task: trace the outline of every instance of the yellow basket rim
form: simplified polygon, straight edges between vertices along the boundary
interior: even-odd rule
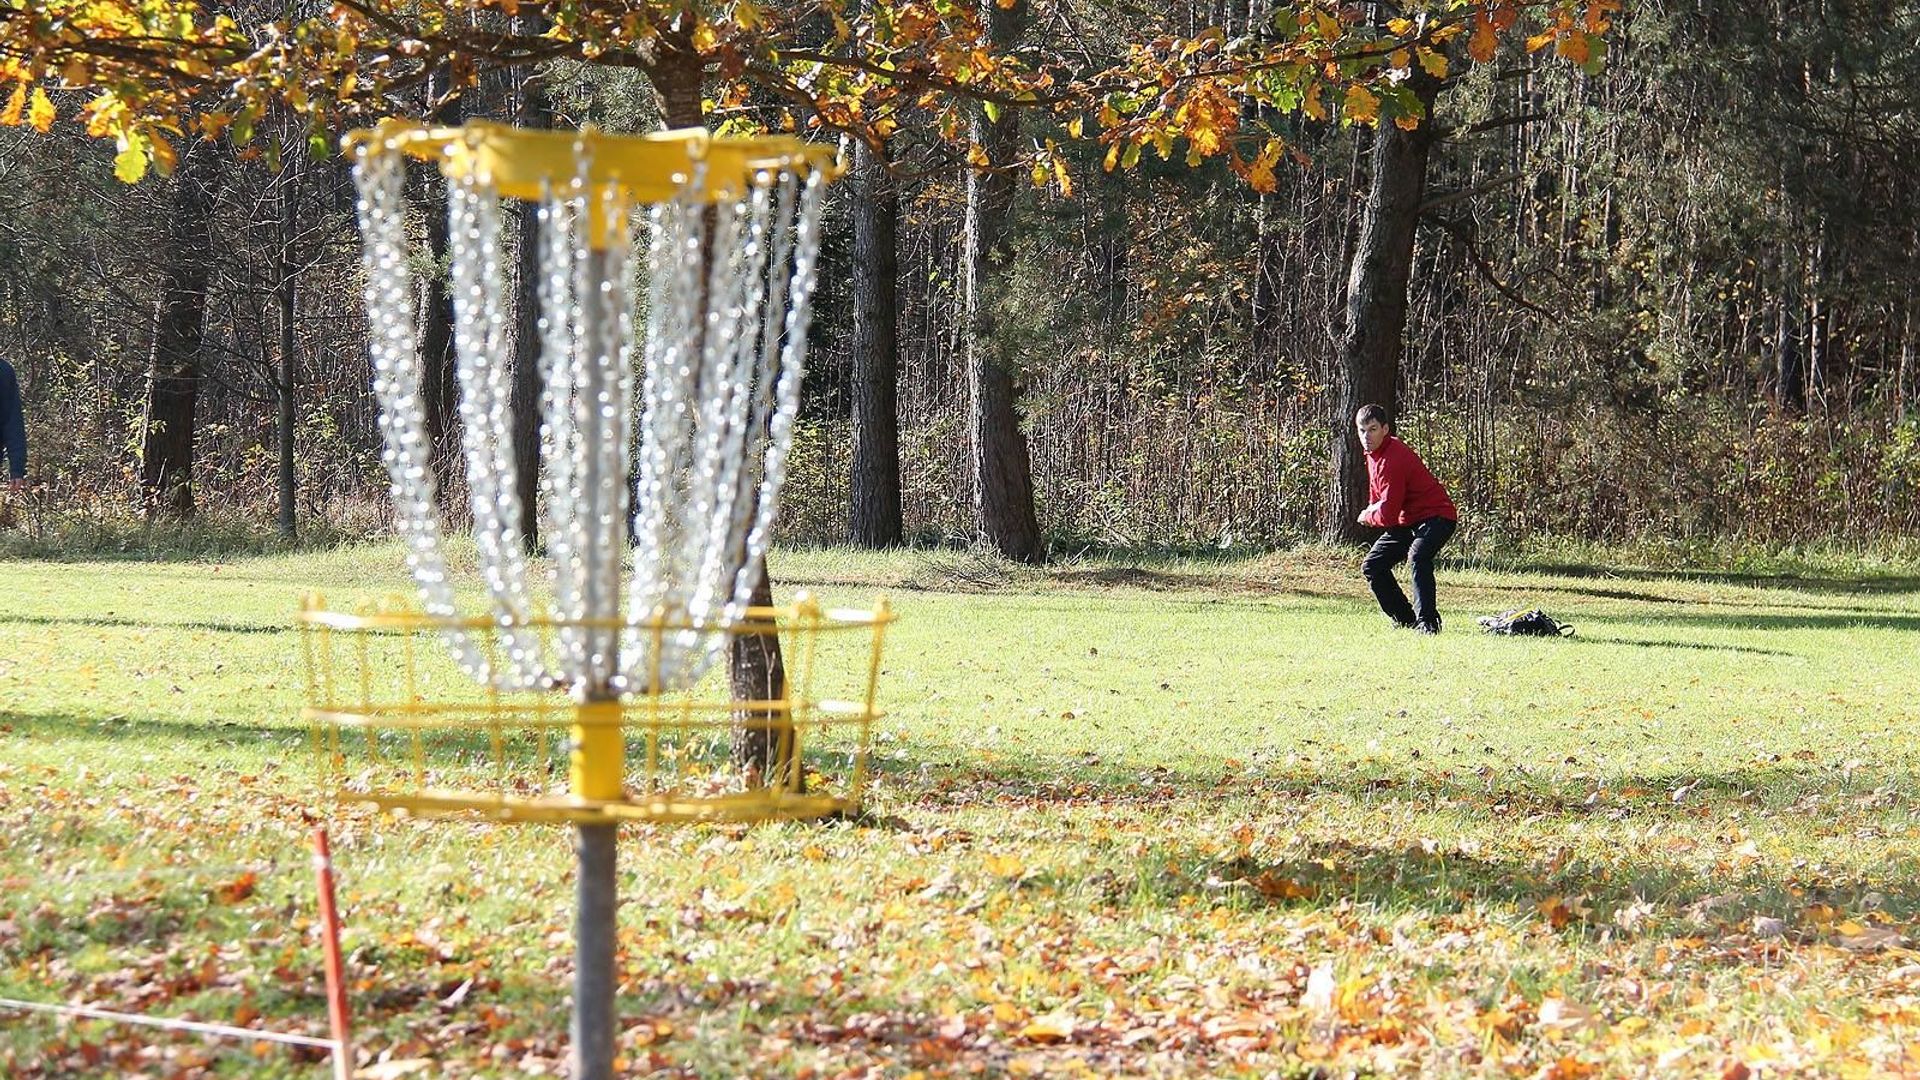
[[[825,699],[795,703],[788,699],[730,700],[659,706],[636,694],[618,700],[614,711],[583,715],[572,701],[548,706],[511,700],[496,704],[485,701],[440,703],[431,701],[362,703],[344,699],[307,705],[300,710],[302,722],[351,729],[412,730],[453,732],[494,730],[506,716],[515,731],[597,729],[636,731],[777,728],[797,726],[819,731],[873,725],[888,716],[884,710],[847,700]],[[763,717],[760,721],[741,721],[739,714]]]
[[[805,599],[786,605],[748,607],[740,620],[697,620],[664,612],[640,619],[597,619],[565,620],[539,616],[520,619],[501,619],[491,616],[438,616],[402,607],[355,614],[328,608],[323,598],[308,596],[295,616],[297,624],[339,630],[386,630],[493,631],[579,629],[602,630],[723,632],[743,636],[775,632],[783,628],[829,631],[890,624],[898,619],[884,599],[872,609],[823,608]]]
[[[635,823],[741,823],[812,819],[859,811],[860,799],[839,796],[807,794],[768,788],[751,791],[708,795],[682,794],[636,794],[618,799],[592,800],[570,795],[538,796],[493,796],[435,789],[410,794],[383,790],[335,792],[336,801],[348,804],[370,804],[385,812],[404,811],[421,817],[475,817],[518,822]]]

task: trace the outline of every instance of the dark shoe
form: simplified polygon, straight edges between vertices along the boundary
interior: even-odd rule
[[[1437,622],[1431,623],[1419,623],[1414,627],[1420,634],[1435,635],[1441,633],[1441,625]]]

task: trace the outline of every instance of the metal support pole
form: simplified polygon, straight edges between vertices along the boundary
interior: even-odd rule
[[[617,913],[617,824],[582,824],[576,827],[576,904],[575,927],[576,962],[572,1028],[574,1080],[610,1080],[613,1076],[615,1021],[615,964]],[[594,801],[620,798],[623,772],[620,703],[616,700],[598,700],[578,706],[572,732],[573,749],[570,764],[570,788],[576,796]]]
[[[621,558],[623,543],[626,440],[600,403],[619,386],[615,367],[623,359],[617,343],[617,315],[610,305],[619,295],[609,245],[626,234],[623,214],[610,218],[598,192],[588,193],[589,220],[583,223],[591,243],[585,275],[592,291],[580,298],[584,322],[580,328],[589,360],[583,375],[580,437],[587,448],[578,481],[588,528],[583,552],[582,607],[590,619],[605,619],[619,612]],[[576,960],[572,1028],[574,1080],[612,1080],[616,1025],[617,823],[582,823],[576,826]],[[619,657],[618,634],[603,625],[582,628],[587,685],[572,728],[571,792],[584,801],[621,799],[624,773],[621,704],[606,682]]]
[[[574,1080],[610,1080],[613,1076],[615,1020],[615,967],[617,824],[583,824],[576,827],[577,880],[576,885],[576,961],[572,1030]]]

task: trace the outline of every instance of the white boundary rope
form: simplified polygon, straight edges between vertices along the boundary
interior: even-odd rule
[[[82,1017],[232,1038],[240,1038],[322,1048],[338,1053],[341,1047],[337,1040],[217,1024],[117,1012],[81,1006],[54,1005],[0,998],[0,1008]]]

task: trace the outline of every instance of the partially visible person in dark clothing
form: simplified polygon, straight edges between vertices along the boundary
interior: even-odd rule
[[[1383,612],[1398,626],[1415,628],[1424,633],[1439,634],[1442,622],[1437,606],[1433,562],[1438,552],[1456,531],[1458,514],[1446,491],[1413,450],[1395,436],[1384,407],[1367,404],[1356,414],[1356,429],[1366,453],[1369,483],[1369,504],[1358,517],[1359,523],[1385,529],[1364,560],[1361,568]],[[1394,568],[1403,560],[1410,561],[1415,600],[1411,606],[1394,577]]]
[[[6,361],[0,358],[0,455],[6,459],[10,491],[16,494],[23,492],[26,486],[26,437],[23,405],[14,368]]]

